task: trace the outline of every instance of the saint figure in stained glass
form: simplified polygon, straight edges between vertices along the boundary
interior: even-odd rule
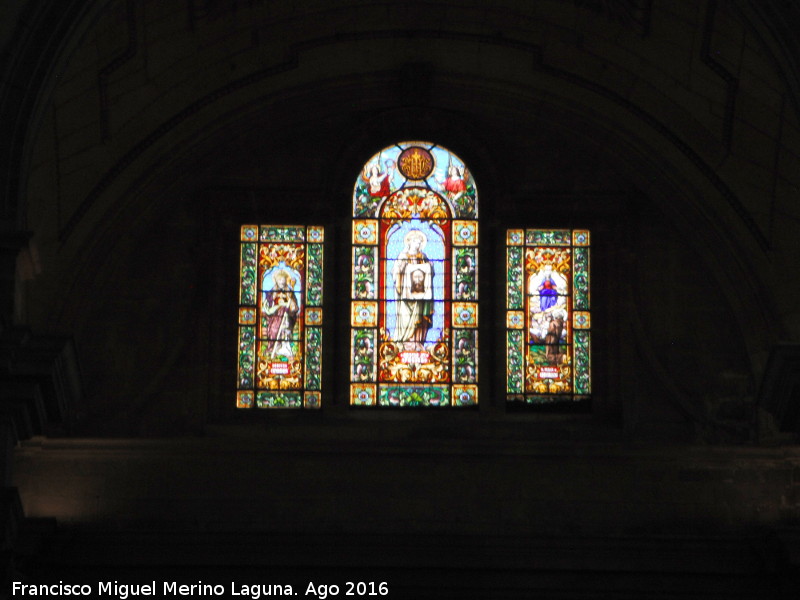
[[[539,298],[539,312],[546,313],[559,305],[563,305],[565,301],[567,288],[567,282],[565,277],[557,271],[554,271],[551,264],[545,264],[541,269],[531,276],[529,284],[529,292],[531,296]]]
[[[293,277],[284,269],[278,269],[273,271],[271,277],[273,284],[271,288],[263,293],[262,310],[263,314],[262,327],[262,335],[267,341],[265,348],[268,358],[272,360],[277,359],[291,360],[295,354],[291,342],[296,338],[295,331],[295,326],[300,310],[298,299],[293,288],[299,278],[298,273]],[[267,274],[264,279],[269,279]]]
[[[422,350],[428,331],[432,326],[432,320],[434,309],[432,287],[432,281],[435,273],[433,265],[423,251],[427,238],[421,231],[414,229],[405,236],[403,249],[395,260],[392,275],[397,299],[396,306],[396,319],[393,340],[406,342],[405,347],[410,350]]]
[[[564,361],[565,355],[562,351],[562,342],[566,343],[565,314],[556,312],[547,316],[547,331],[544,337],[545,353],[546,361],[553,365],[556,365]]]

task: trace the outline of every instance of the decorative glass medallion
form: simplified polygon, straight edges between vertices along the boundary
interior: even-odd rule
[[[425,179],[432,173],[434,166],[434,161],[430,152],[424,148],[417,146],[411,146],[400,153],[398,160],[398,164],[401,174],[410,180],[416,181]]]

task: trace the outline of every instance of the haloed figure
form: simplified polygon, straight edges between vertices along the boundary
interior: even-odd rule
[[[412,230],[404,237],[404,247],[393,264],[392,275],[397,299],[396,305],[396,321],[393,340],[407,343],[416,350],[422,351],[427,334],[432,325],[433,309],[432,281],[434,274],[433,265],[424,253],[423,249],[427,241],[425,234],[418,230]]]
[[[279,269],[273,275],[273,289],[264,293],[262,308],[264,316],[263,334],[267,339],[267,351],[270,358],[283,356],[290,358],[294,355],[291,344],[295,325],[299,311],[299,306],[293,288],[294,281],[285,270]]]

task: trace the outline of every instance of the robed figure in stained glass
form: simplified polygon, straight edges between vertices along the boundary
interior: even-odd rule
[[[457,202],[467,190],[466,177],[467,179],[466,167],[460,167],[452,163],[448,165],[446,177],[443,184],[444,189],[453,202]]]
[[[529,291],[531,295],[539,297],[539,308],[541,312],[545,312],[564,302],[564,299],[559,297],[565,295],[567,286],[566,280],[563,275],[553,270],[552,265],[546,264],[541,270],[531,277],[529,285]]]
[[[295,325],[299,311],[299,305],[293,288],[295,283],[292,277],[283,269],[278,269],[272,274],[273,286],[271,290],[265,292],[263,297],[262,312],[264,316],[262,323],[262,336],[267,339],[266,346],[267,358],[274,358],[285,357],[290,360],[294,354],[291,342],[294,336]]]
[[[433,265],[423,251],[427,238],[421,231],[414,229],[405,236],[403,249],[395,260],[392,272],[396,295],[396,322],[393,340],[408,343],[409,349],[423,351],[428,331],[432,327],[433,307],[432,281],[434,276]]]
[[[562,352],[561,344],[562,336],[564,332],[564,314],[561,312],[557,312],[549,316],[547,331],[544,338],[546,359],[551,364],[555,365],[560,363],[564,356]]]
[[[388,196],[391,190],[391,182],[395,168],[395,163],[391,160],[386,160],[383,169],[380,163],[380,159],[366,164],[362,173],[362,177],[368,186],[370,197],[383,197]]]
[[[568,284],[564,275],[553,268],[552,264],[545,264],[529,278],[528,288],[531,299],[530,304],[531,318],[530,323],[531,343],[544,343],[545,349],[545,361],[550,364],[557,365],[564,359],[562,344],[564,343],[566,314],[565,309],[568,288]]]

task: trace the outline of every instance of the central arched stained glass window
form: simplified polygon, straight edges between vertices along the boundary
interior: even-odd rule
[[[367,161],[356,181],[353,200],[353,250],[351,320],[351,404],[365,406],[469,406],[477,404],[478,254],[478,198],[475,184],[464,162],[446,149],[430,142],[403,142],[381,150]]]

